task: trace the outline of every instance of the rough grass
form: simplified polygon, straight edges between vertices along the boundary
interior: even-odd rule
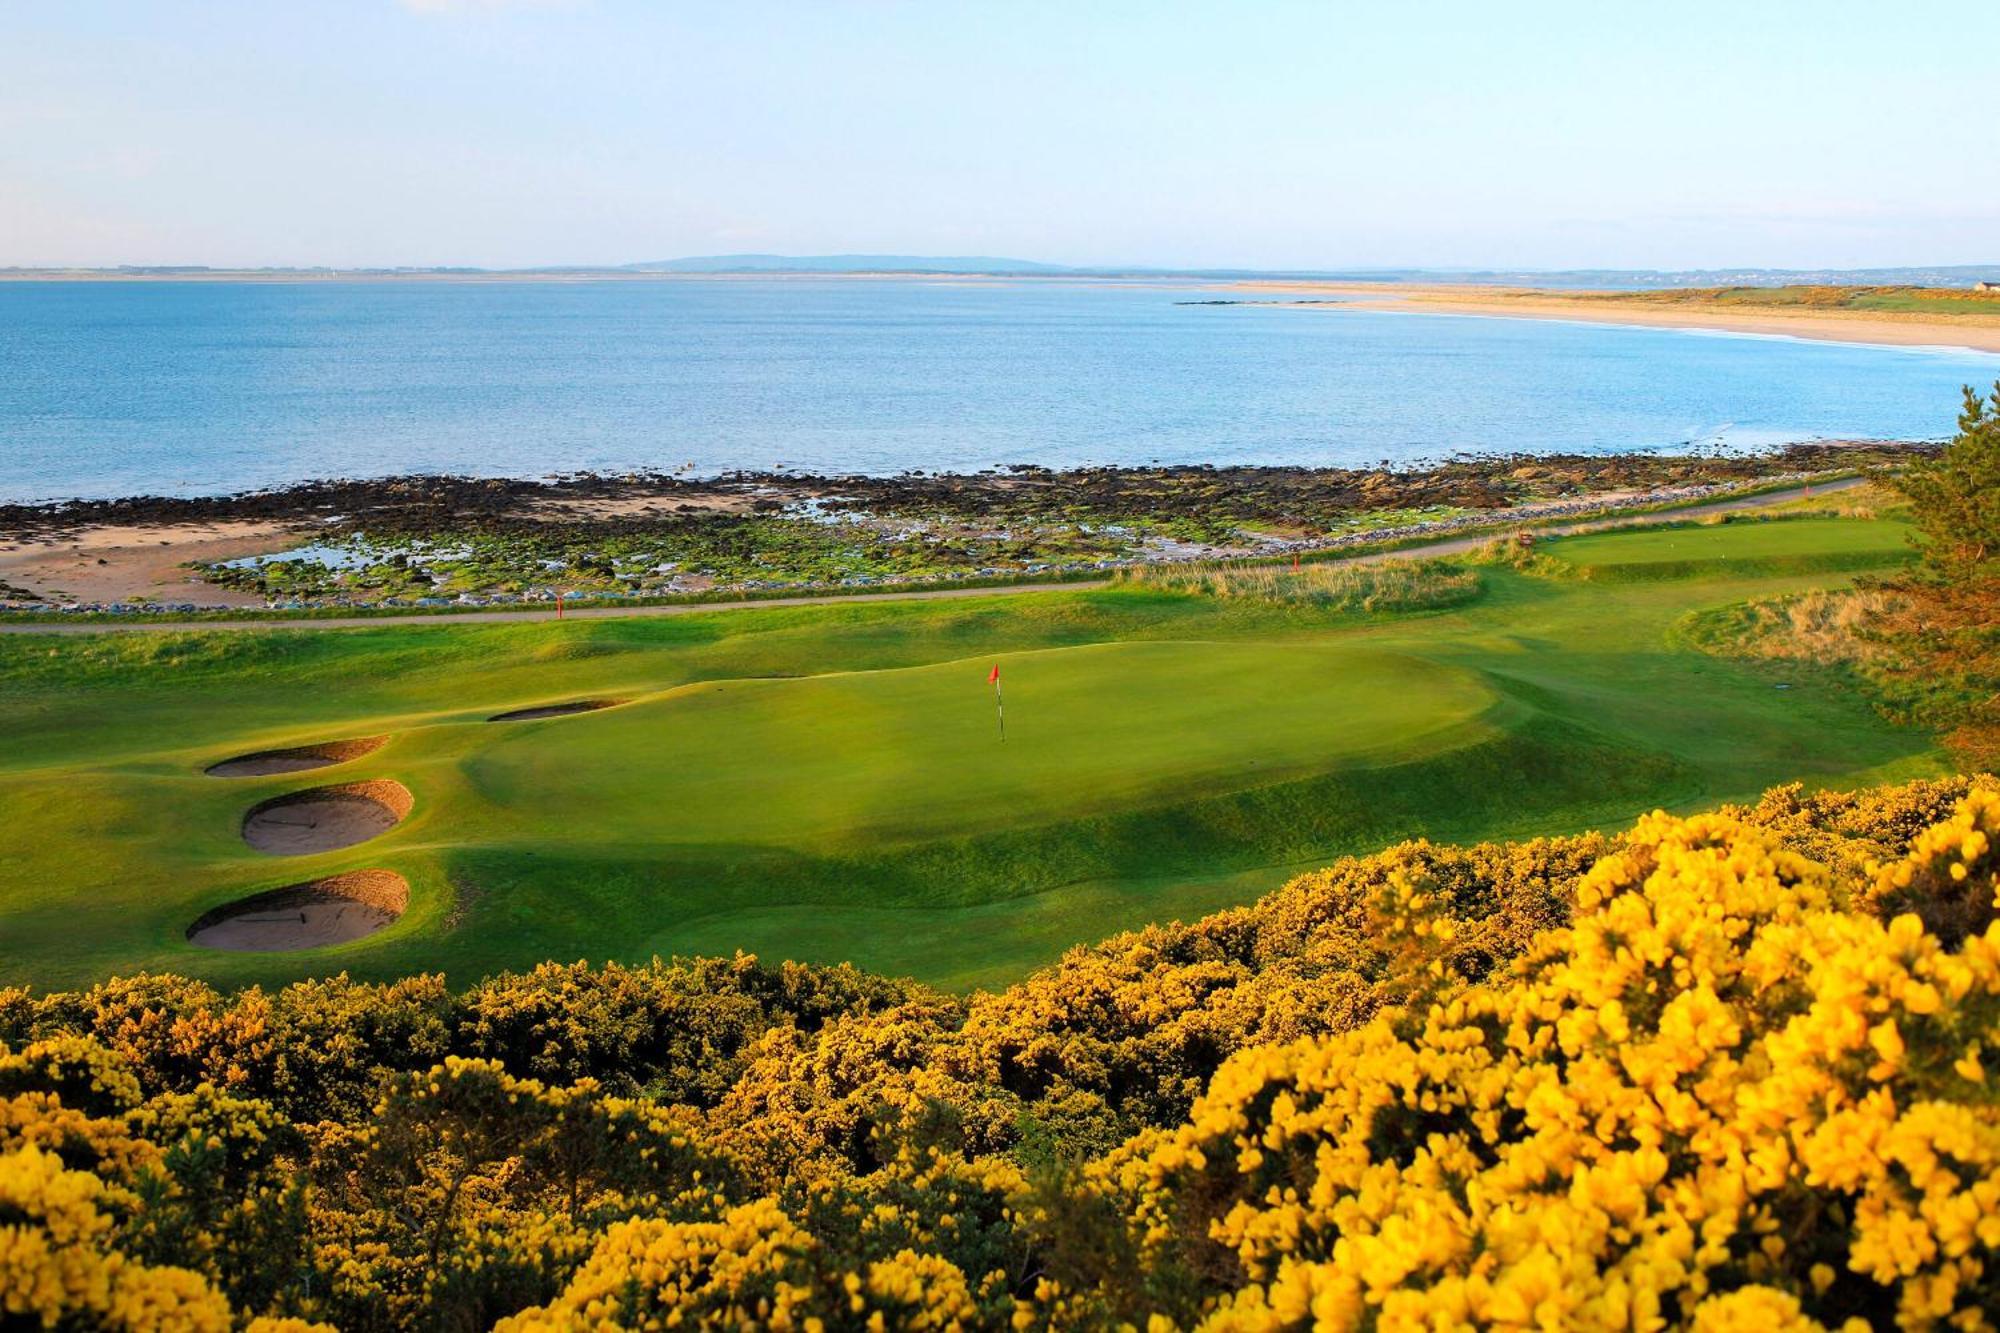
[[[1449,560],[1392,560],[1361,564],[1302,564],[1297,570],[1268,563],[1223,562],[1210,564],[1151,565],[1120,572],[1119,583],[1223,599],[1249,599],[1269,603],[1311,606],[1329,610],[1370,612],[1432,610],[1461,605],[1478,597],[1482,586],[1477,570]]]
[[[1704,644],[1751,656],[1805,661],[1861,663],[1883,659],[1888,649],[1865,632],[1906,608],[1908,599],[1893,591],[1872,589],[1815,590],[1789,597],[1722,608],[1692,622],[1691,633]]]
[[[1909,504],[1901,494],[1878,482],[1869,481],[1847,488],[1820,492],[1797,499],[1754,509],[1728,512],[1702,521],[1722,520],[1732,522],[1780,521],[1803,517],[1828,517],[1907,520]]]
[[[1840,665],[1855,683],[1891,719],[1944,732],[1946,744],[1966,769],[1990,768],[2000,761],[2000,628],[1993,610],[2000,602],[2000,579],[1954,587],[1920,578],[1907,578],[1856,589],[1813,592],[1711,610],[1691,616],[1682,629],[1688,641],[1713,652],[1737,656]]]

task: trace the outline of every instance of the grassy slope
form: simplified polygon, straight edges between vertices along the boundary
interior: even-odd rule
[[[1792,667],[1783,692],[1770,667],[1711,658],[1675,645],[1672,626],[1690,610],[1837,581],[1837,571],[1898,556],[1900,527],[1850,519],[1657,530],[1554,541],[1542,549],[1582,567],[1649,571],[1641,581],[1550,581],[1490,570],[1485,598],[1446,614],[1371,619],[1126,589],[938,603],[858,605],[667,619],[0,642],[0,928],[0,979],[62,985],[144,965],[245,982],[344,968],[372,976],[443,967],[461,977],[543,958],[733,950],[858,963],[956,985],[1004,981],[1072,942],[1257,896],[1298,866],[1413,833],[1460,839],[1616,823],[1645,806],[1707,803],[1795,777],[1844,779],[1928,770],[1936,761],[1924,736],[1888,729],[1858,701]],[[179,930],[206,905],[306,875],[379,863],[411,876],[413,910],[379,937],[306,956],[215,955],[187,947]],[[377,774],[403,779],[419,798],[407,824],[365,847],[285,863],[246,851],[234,834],[241,811],[263,794]],[[200,776],[204,763],[254,747],[379,732],[396,735],[382,752],[325,773],[232,782]],[[500,727],[479,720],[503,707],[587,694],[635,701],[604,714]],[[984,674],[1004,662],[1011,737],[999,748]]]

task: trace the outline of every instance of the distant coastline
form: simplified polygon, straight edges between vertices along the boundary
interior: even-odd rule
[[[1796,306],[1762,306],[1740,309],[1688,302],[1643,303],[1637,296],[1606,292],[1570,292],[1465,284],[1403,284],[1390,286],[1283,281],[1238,283],[1238,289],[1265,297],[1294,292],[1319,299],[1272,302],[1375,311],[1563,321],[1611,325],[1734,332],[1894,347],[1937,347],[2000,354],[2000,315],[1941,315]]]

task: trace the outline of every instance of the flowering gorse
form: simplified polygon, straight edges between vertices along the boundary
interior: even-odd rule
[[[1341,1035],[1243,1052],[1221,1070],[1185,1126],[1138,1139],[1096,1168],[1163,1262],[1216,1246],[1241,1278],[1205,1317],[1210,1329],[1479,1326],[1606,1328],[1818,1326],[1857,1318],[1876,1326],[1983,1328],[2000,1304],[2000,1126],[1985,1062],[2000,1035],[2000,925],[1947,949],[1914,913],[1881,920],[1836,908],[1828,873],[1735,817],[1651,815],[1576,885],[1576,922],[1542,937],[1509,977]],[[1994,889],[1987,840],[2000,829],[2000,801],[1978,792],[1879,875],[1890,886],[1981,876],[1989,905]]]
[[[550,965],[450,995],[434,977],[372,987],[337,979],[230,997],[176,977],[138,977],[44,999],[0,989],[0,1326],[60,1330],[586,1329],[951,1330],[1657,1329],[1990,1328],[2000,1316],[2000,789],[1961,778],[1848,795],[1777,789],[1752,808],[1641,819],[1629,833],[1455,849],[1416,841],[1301,877],[1259,904],[1082,948],[1007,992],[960,999],[842,969],[766,968],[748,958],[598,969]]]

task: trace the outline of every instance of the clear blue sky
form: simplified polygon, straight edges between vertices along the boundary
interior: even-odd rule
[[[717,252],[991,254],[1065,262],[1219,266],[1842,266],[2000,261],[2000,5],[1996,0],[1428,3],[883,0],[23,0],[0,9],[0,264],[471,264],[611,263]]]

